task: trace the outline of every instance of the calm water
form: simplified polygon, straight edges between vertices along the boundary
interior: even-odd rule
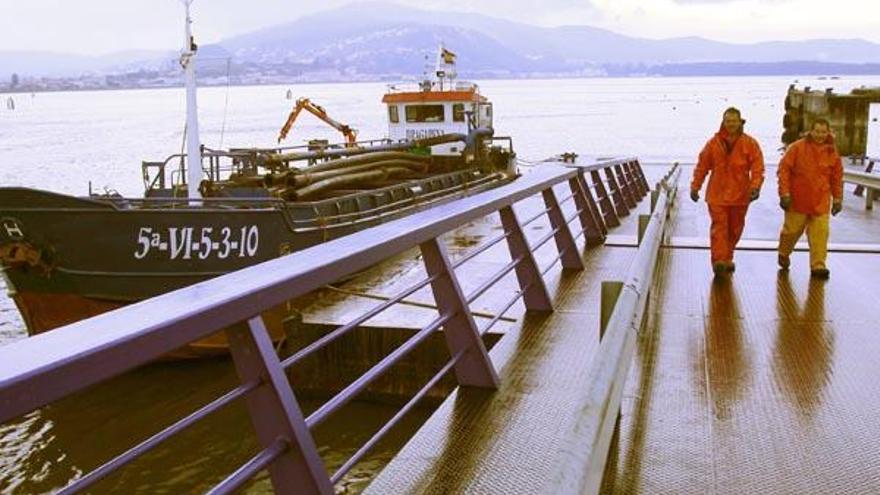
[[[761,142],[769,162],[777,158],[785,92],[793,77],[756,77],[752,78],[649,78],[513,81],[485,81],[480,87],[495,104],[495,126],[500,134],[513,136],[521,160],[539,160],[562,151],[576,151],[584,155],[634,155],[648,161],[673,159],[692,161],[708,136],[717,129],[721,110],[732,105],[742,108],[749,132]],[[141,196],[140,160],[160,160],[181,149],[185,97],[180,89],[16,95],[16,111],[0,110],[0,185],[38,187],[66,193],[85,194],[90,180],[94,189],[109,188],[130,196]],[[58,488],[166,424],[172,417],[190,411],[230,387],[235,378],[227,360],[152,366],[31,414],[16,423],[0,426],[0,493],[40,493]],[[362,139],[385,136],[385,112],[380,102],[384,84],[331,84],[323,85],[206,88],[199,91],[203,143],[210,147],[271,146],[293,103],[284,97],[289,87],[295,96],[308,96],[328,110],[331,116],[358,129]],[[203,490],[223,477],[255,450],[245,409],[233,407],[102,484],[99,491],[178,493]],[[357,405],[340,414],[316,432],[323,456],[330,467],[336,466],[368,437],[393,410],[376,405]],[[400,441],[424,419],[424,413],[411,418],[399,434],[348,477],[347,486],[357,489],[371,473],[390,458]],[[0,346],[26,336],[22,323],[10,298],[0,295]],[[321,137],[338,141],[337,133],[306,114],[290,134],[288,143],[302,143],[307,138]],[[800,78],[799,83],[844,90],[861,85],[880,85],[880,77],[854,77],[831,82]],[[270,491],[265,475],[249,491]],[[333,430],[348,432],[344,438],[329,439]],[[158,478],[166,481],[147,490],[143,480],[155,483]],[[217,429],[226,433],[242,430],[247,434],[216,435]],[[183,456],[175,446],[187,446]]]

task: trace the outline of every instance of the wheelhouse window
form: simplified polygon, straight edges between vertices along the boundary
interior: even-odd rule
[[[399,123],[399,113],[397,105],[389,105],[388,109],[389,113],[389,119],[391,123]]]
[[[465,108],[463,103],[457,103],[453,105],[453,122],[465,122]]]
[[[408,105],[405,107],[406,121],[409,123],[432,122],[444,122],[444,105]]]

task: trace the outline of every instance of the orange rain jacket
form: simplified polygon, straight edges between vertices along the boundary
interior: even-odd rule
[[[817,144],[808,136],[791,144],[781,160],[777,171],[779,196],[791,196],[792,201],[791,210],[805,215],[823,215],[829,213],[831,200],[842,201],[843,193],[843,169],[841,159],[830,136],[825,143]]]
[[[692,179],[691,190],[699,190],[702,186],[706,176],[711,171],[706,194],[706,202],[713,205],[726,206],[737,206],[748,205],[750,201],[749,189],[760,189],[764,179],[764,158],[759,145],[755,139],[743,132],[730,146],[726,140],[728,133],[722,126],[721,130],[709,139],[700,154]]]

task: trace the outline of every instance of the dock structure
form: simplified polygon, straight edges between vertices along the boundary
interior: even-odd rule
[[[83,490],[205,416],[240,398],[245,400],[260,446],[242,466],[218,482],[217,493],[229,493],[266,468],[278,493],[328,493],[373,445],[443,377],[452,374],[459,385],[366,489],[366,493],[870,493],[880,492],[880,422],[875,421],[880,392],[880,341],[875,325],[880,318],[880,237],[875,210],[851,194],[854,186],[878,187],[868,179],[849,174],[844,212],[831,221],[830,281],[810,279],[806,246],[799,244],[788,273],[777,270],[775,244],[782,219],[771,178],[750,211],[734,274],[715,279],[710,269],[706,207],[678,194],[692,170],[686,166],[646,166],[633,159],[592,162],[571,157],[539,166],[514,183],[151,300],[0,348],[0,422],[4,422],[167,353],[184,344],[245,319],[250,325],[227,329],[241,385],[148,439],[73,482],[69,488]],[[416,249],[425,268],[423,279],[288,357],[279,357],[269,341],[258,312],[410,249]],[[284,370],[401,299],[427,294],[438,309],[425,326],[314,412],[304,414]],[[438,330],[444,333],[449,357],[386,425],[348,460],[328,471],[309,432]],[[488,216],[497,219],[496,235],[452,257],[442,241],[444,234]],[[481,338],[507,313],[517,318],[488,350]],[[503,302],[491,318],[474,318],[471,313],[492,290],[490,300]]]
[[[831,88],[814,88],[806,87],[798,90],[793,83],[788,89],[784,103],[785,113],[781,138],[782,144],[786,146],[800,138],[802,134],[809,131],[816,118],[824,118],[828,120],[835,139],[836,146],[841,155],[865,157],[869,140],[870,112],[870,105],[880,103],[880,87],[864,87],[856,88],[845,94],[837,93]]]

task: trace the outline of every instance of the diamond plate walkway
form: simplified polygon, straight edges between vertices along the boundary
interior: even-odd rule
[[[775,205],[775,170],[770,166],[762,197],[749,214],[743,250],[737,253],[737,272],[729,279],[713,281],[705,246],[709,226],[704,204],[694,205],[682,195],[670,226],[671,239],[660,253],[647,317],[625,387],[619,429],[609,455],[602,493],[865,493],[880,493],[880,326],[880,218],[847,190],[845,213],[832,220],[831,280],[810,280],[806,252],[795,252],[790,273],[778,273],[772,248],[782,217]],[[597,345],[600,281],[622,278],[634,254],[631,225],[623,225],[605,247],[584,252],[585,271],[561,275],[549,286],[557,309],[548,315],[530,315],[503,338],[490,353],[502,382],[496,392],[457,389],[366,491],[373,494],[404,493],[559,493],[557,482],[569,456],[571,430],[581,412],[577,407]],[[691,170],[685,169],[681,184],[684,189]]]

